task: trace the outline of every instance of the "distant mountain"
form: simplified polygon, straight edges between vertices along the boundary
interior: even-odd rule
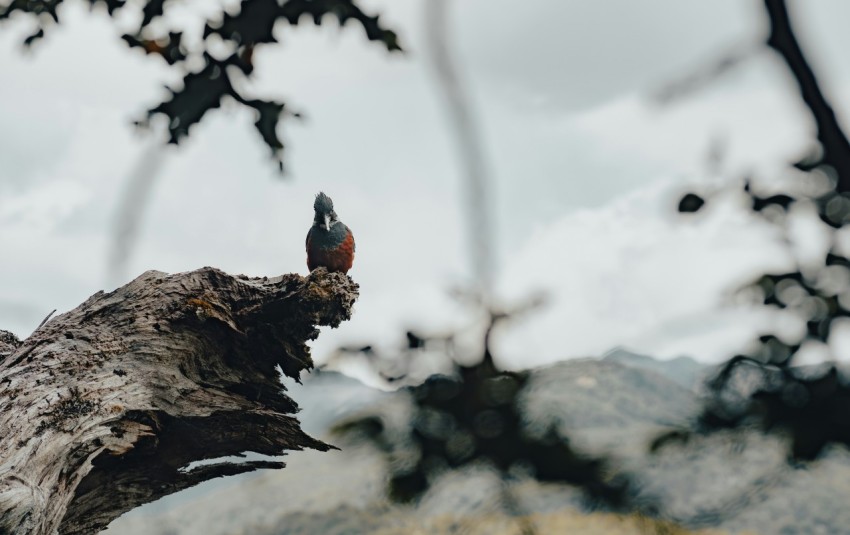
[[[638,426],[673,426],[683,424],[698,408],[693,392],[683,387],[650,368],[624,365],[613,360],[577,359],[534,370],[527,397],[533,402],[528,404],[529,415],[543,419],[557,418],[572,429],[615,429]]]
[[[775,533],[850,533],[850,453],[837,447],[809,469],[788,466],[782,441],[755,431],[719,433],[665,448],[660,455],[647,454],[647,440],[664,427],[684,424],[699,408],[698,398],[685,379],[698,376],[689,358],[674,365],[623,352],[603,358],[567,361],[534,371],[530,384],[521,401],[531,426],[557,424],[576,446],[591,452],[609,452],[616,466],[637,478],[639,495],[660,500],[665,515],[694,528],[713,527],[734,532]],[[143,508],[114,521],[106,533],[128,535],[183,535],[347,533],[410,533],[401,526],[422,525],[459,514],[468,519],[491,515],[499,502],[498,483],[489,472],[479,469],[446,475],[415,508],[388,506],[384,498],[384,458],[368,445],[343,445],[343,451],[289,453],[284,470],[269,471],[216,488],[192,500],[175,501],[168,509]],[[397,414],[409,403],[404,393],[381,393],[339,374],[324,372],[288,389],[301,406],[305,428],[320,436],[334,418],[364,408],[369,402]],[[576,488],[528,481],[516,487],[521,502],[531,513],[548,514],[576,508],[579,494]]]
[[[610,351],[603,356],[602,360],[621,364],[629,367],[650,370],[664,376],[689,389],[694,390],[709,371],[710,367],[704,365],[689,357],[683,356],[668,360],[660,360],[647,356],[631,352],[622,348],[617,348]]]

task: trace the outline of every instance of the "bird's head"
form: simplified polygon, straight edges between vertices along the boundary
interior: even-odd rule
[[[314,203],[315,216],[314,217],[314,225],[327,231],[336,223],[338,222],[338,217],[334,210],[332,199],[322,192],[321,192],[316,195]]]

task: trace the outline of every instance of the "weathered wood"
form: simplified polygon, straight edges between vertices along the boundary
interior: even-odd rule
[[[349,317],[359,288],[348,276],[319,269],[305,278],[295,274],[272,278],[233,277],[211,267],[174,275],[150,271],[115,292],[95,294],[80,306],[51,320],[22,342],[0,331],[0,533],[62,535],[95,533],[125,511],[211,478],[266,468],[282,468],[282,462],[211,463],[186,471],[189,463],[252,451],[277,456],[287,449],[313,448],[324,451],[331,447],[306,435],[292,415],[298,409],[279,383],[279,370],[293,378],[313,364],[306,342],[317,337],[319,325],[337,326]]]

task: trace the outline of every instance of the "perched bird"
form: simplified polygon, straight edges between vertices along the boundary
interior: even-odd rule
[[[319,267],[325,267],[328,271],[347,273],[352,267],[355,249],[355,244],[352,232],[346,225],[339,220],[335,212],[331,198],[321,192],[315,198],[314,206],[315,214],[313,224],[307,235],[306,241],[307,263],[309,270],[312,271]]]

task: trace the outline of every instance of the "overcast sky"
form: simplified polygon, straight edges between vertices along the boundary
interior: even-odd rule
[[[90,14],[77,2],[64,7],[64,24],[26,54],[19,44],[30,28],[19,20],[0,27],[0,326],[25,337],[51,309],[70,310],[99,289],[110,289],[150,268],[174,273],[207,265],[256,276],[305,271],[304,237],[312,220],[312,198],[320,189],[332,196],[341,219],[354,230],[358,247],[352,276],[362,287],[354,318],[335,331],[326,330],[314,347],[319,362],[339,343],[393,343],[407,328],[446,329],[469,320],[446,291],[470,280],[461,177],[438,92],[428,68],[422,23],[422,0],[374,0],[363,3],[397,29],[408,53],[391,55],[364,39],[360,27],[278,28],[282,44],[258,50],[252,95],[281,98],[308,118],[282,124],[289,175],[281,180],[253,128],[250,113],[229,107],[212,112],[179,150],[154,150],[162,165],[124,281],[111,281],[106,267],[110,234],[123,185],[141,158],[149,158],[156,140],[136,132],[130,122],[164,96],[163,85],[176,79],[157,59],[127,48],[104,13]],[[740,309],[723,308],[735,286],[760,269],[787,265],[789,258],[773,228],[752,218],[732,195],[698,217],[683,221],[672,213],[679,195],[688,188],[716,189],[749,173],[766,178],[803,150],[811,127],[779,60],[764,51],[695,95],[663,109],[653,105],[646,96],[728,49],[758,41],[766,33],[759,1],[682,2],[678,0],[583,2],[527,0],[521,4],[499,0],[457,0],[452,11],[452,40],[482,128],[492,175],[497,222],[499,290],[508,303],[542,290],[550,297],[548,306],[500,332],[498,354],[512,366],[536,365],[571,357],[599,354],[620,344],[664,358],[685,354],[716,361],[747,342],[766,319]],[[850,4],[822,0],[793,6],[802,40],[842,116],[850,101],[846,52],[850,43],[843,25],[850,15]],[[182,24],[216,11],[211,1],[200,7],[182,4],[171,24]],[[707,154],[720,138],[725,156],[719,172],[706,169]],[[802,240],[818,245],[816,228]],[[130,29],[134,19],[130,13],[119,22]]]

